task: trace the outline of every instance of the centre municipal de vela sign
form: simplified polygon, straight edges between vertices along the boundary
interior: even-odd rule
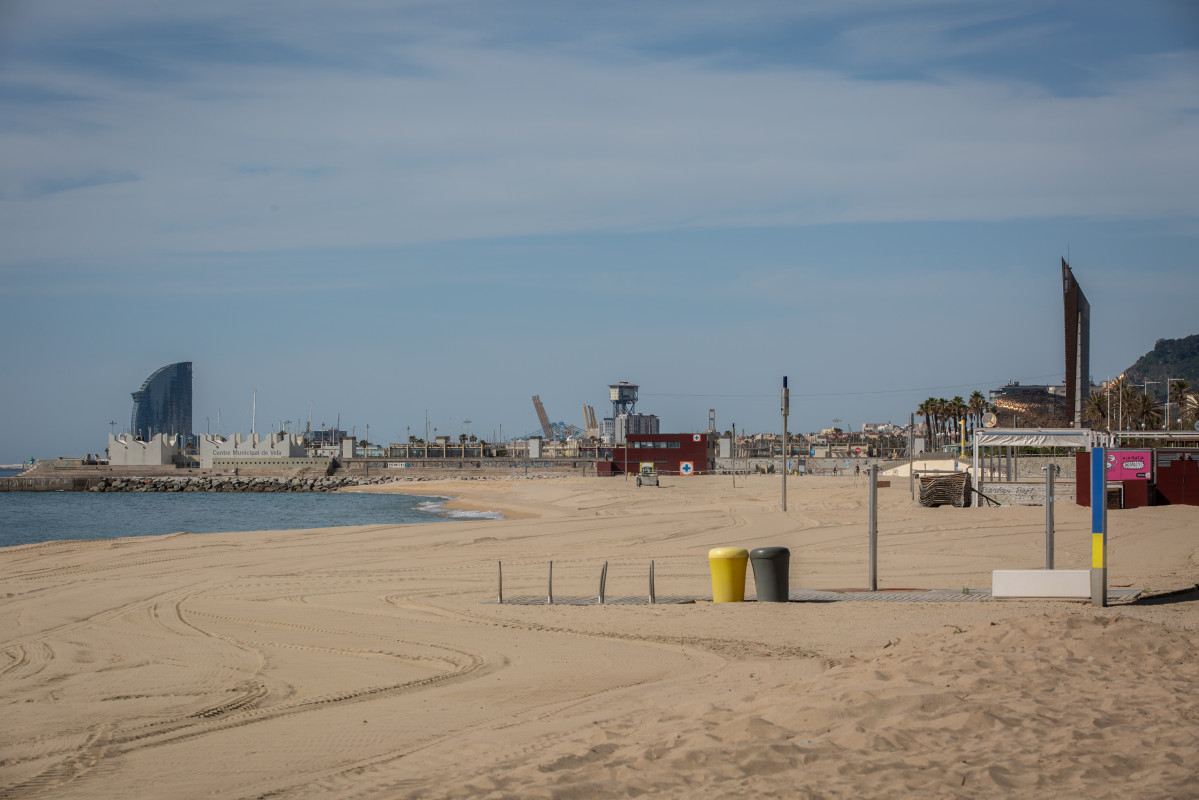
[[[226,450],[212,450],[211,455],[215,458],[282,458],[287,455],[280,450],[260,449],[250,449],[246,450],[234,449]]]

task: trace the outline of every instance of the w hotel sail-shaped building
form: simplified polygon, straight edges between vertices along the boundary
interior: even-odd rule
[[[147,440],[160,433],[183,436],[182,442],[192,439],[192,362],[179,362],[159,368],[145,380],[140,389],[132,394],[134,402],[130,431],[135,435]]]
[[[1067,414],[1075,427],[1081,427],[1083,418],[1083,406],[1089,394],[1090,384],[1089,353],[1089,303],[1073,275],[1068,263],[1062,258],[1065,334],[1065,379]]]

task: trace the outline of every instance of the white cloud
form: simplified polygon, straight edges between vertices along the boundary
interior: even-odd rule
[[[604,230],[641,230],[740,225],[800,225],[848,221],[989,220],[1066,215],[1128,218],[1193,216],[1199,164],[1193,156],[1199,125],[1193,111],[1193,55],[1162,59],[1139,77],[1113,83],[1103,95],[1062,98],[1023,84],[946,73],[936,82],[858,80],[836,71],[792,68],[728,71],[700,58],[651,60],[622,53],[608,61],[551,48],[498,49],[459,41],[422,23],[409,32],[418,39],[362,55],[399,59],[418,68],[401,74],[320,62],[282,66],[180,60],[183,81],[126,82],[48,64],[21,73],[22,81],[95,99],[23,107],[26,129],[0,132],[6,167],[0,182],[0,229],[9,262],[106,256],[123,260],[174,252],[375,247],[422,241]],[[136,182],[86,187],[31,199],[20,187],[97,174],[136,175]],[[319,53],[321,44],[295,23],[283,23],[290,45]]]

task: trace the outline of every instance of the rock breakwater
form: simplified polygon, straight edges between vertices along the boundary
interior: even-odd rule
[[[352,487],[389,483],[394,480],[389,477],[368,478],[352,477],[304,477],[286,478],[280,477],[193,476],[189,477],[105,477],[89,490],[95,492],[329,492]]]

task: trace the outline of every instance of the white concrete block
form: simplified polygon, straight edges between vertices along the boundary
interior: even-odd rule
[[[998,598],[1004,597],[1089,599],[1091,595],[1090,578],[1090,570],[1056,570],[994,570],[992,574],[992,596]]]

